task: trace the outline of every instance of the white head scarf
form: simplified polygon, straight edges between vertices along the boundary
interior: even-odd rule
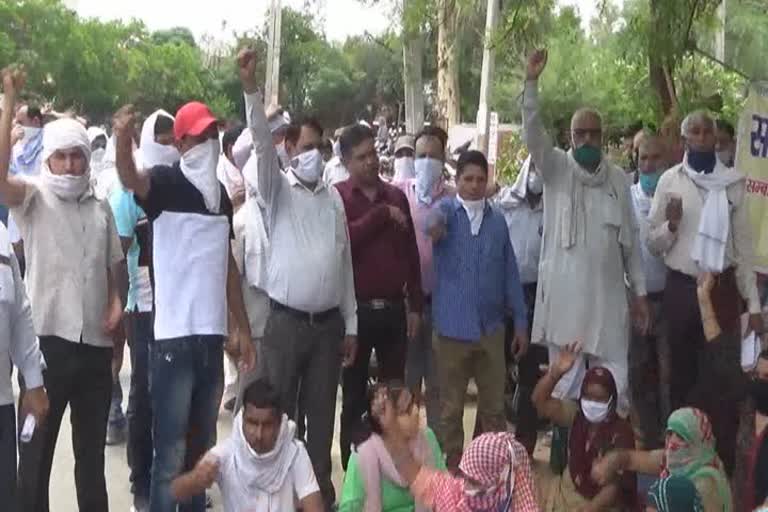
[[[71,201],[80,199],[89,189],[91,148],[85,127],[77,121],[67,118],[62,118],[46,125],[43,132],[42,167],[41,178],[46,187],[62,200]],[[75,148],[81,150],[86,160],[86,171],[82,176],[62,175],[56,175],[51,172],[47,161],[55,151],[65,150]]]
[[[169,166],[180,160],[180,156],[178,150],[173,146],[168,146],[160,144],[155,141],[155,126],[157,118],[161,116],[174,120],[174,116],[161,109],[156,111],[147,118],[143,124],[140,139],[140,146],[137,154],[139,158],[137,162],[137,166],[143,169],[150,169],[158,165]]]

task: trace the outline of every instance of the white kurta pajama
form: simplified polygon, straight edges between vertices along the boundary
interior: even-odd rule
[[[620,395],[619,411],[627,412],[628,365],[627,360],[630,329],[630,319],[625,274],[635,295],[645,296],[646,292],[641,260],[638,230],[629,194],[629,185],[622,170],[604,159],[594,174],[590,174],[575,161],[572,155],[555,147],[542,122],[538,109],[537,83],[529,81],[525,87],[523,103],[524,139],[544,182],[544,229],[536,304],[531,342],[549,345],[551,361],[555,360],[560,348],[575,341],[582,342],[583,356],[570,372],[562,378],[555,389],[554,396],[561,398],[577,398],[587,366],[606,366],[613,373]]]

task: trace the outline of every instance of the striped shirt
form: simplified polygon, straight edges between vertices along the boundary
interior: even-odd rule
[[[527,332],[528,323],[526,307],[516,259],[503,214],[487,205],[478,236],[471,235],[469,218],[456,197],[449,197],[442,200],[434,211],[435,216],[426,223],[428,227],[439,221],[445,224],[445,234],[433,247],[435,286],[433,293],[433,311],[435,328],[439,335],[460,340],[476,341],[500,327],[507,316],[512,316],[517,329]]]

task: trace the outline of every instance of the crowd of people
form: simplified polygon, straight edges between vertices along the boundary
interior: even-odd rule
[[[734,167],[734,128],[700,111],[631,137],[632,172],[616,166],[605,156],[601,114],[585,107],[572,115],[569,150],[555,145],[540,116],[537,83],[548,62],[546,50],[534,51],[528,59],[522,104],[524,141],[529,154],[511,187],[495,183],[484,153],[469,149],[459,154],[454,177],[446,173],[448,135],[434,125],[396,139],[392,177],[381,177],[377,133],[361,122],[336,131],[332,146],[316,118],[294,119],[278,106],[265,107],[255,78],[256,54],[246,48],[237,59],[245,106],[245,125],[222,126],[204,103],[190,101],[173,114],[158,109],[136,127],[137,112],[129,104],[114,114],[111,132],[66,118],[46,123],[40,109],[19,102],[26,76],[19,66],[4,69],[0,129],[0,203],[9,208],[8,229],[0,225],[0,490],[5,511],[58,511],[49,494],[49,481],[63,412],[70,407],[77,501],[81,512],[108,511],[104,445],[126,441],[133,507],[137,512],[204,511],[207,489],[217,483],[225,511],[386,512],[415,511],[749,511],[768,505],[768,352],[742,353],[743,338],[764,335],[760,286],[753,264],[752,228],[745,207],[745,177]],[[540,430],[551,424],[554,478],[545,485],[532,462]],[[465,447],[465,400],[470,379],[477,387],[477,418],[472,441]],[[119,376],[126,339],[132,367],[127,410],[123,413]],[[338,411],[343,487],[334,489],[331,453]],[[233,413],[232,434],[216,439],[221,403]],[[13,404],[12,367],[21,387],[18,414]]]

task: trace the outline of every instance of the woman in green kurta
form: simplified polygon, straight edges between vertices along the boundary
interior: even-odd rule
[[[410,391],[399,384],[378,384],[371,388],[368,412],[364,422],[369,435],[356,445],[356,452],[351,455],[344,481],[338,512],[421,512],[421,508],[416,505],[407,485],[397,471],[387,449],[387,439],[382,433],[378,419],[384,408],[384,404],[387,400],[399,410],[398,419],[402,430],[410,433],[412,454],[423,463],[437,469],[445,469],[444,457],[434,433],[427,427],[420,426],[419,407]]]

